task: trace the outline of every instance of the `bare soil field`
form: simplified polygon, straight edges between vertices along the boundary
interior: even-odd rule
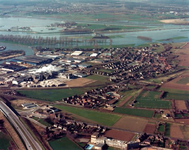
[[[182,84],[176,83],[179,81],[184,78],[189,77],[189,72],[188,72],[184,73],[184,74],[179,76],[173,80],[170,81],[162,85],[162,88],[179,89],[177,90],[189,91],[189,86],[186,82],[186,84]],[[189,59],[189,54],[188,57]]]
[[[187,125],[189,125],[189,119],[175,119],[175,121],[179,123],[183,123]]]
[[[17,100],[12,100],[11,103],[16,106],[21,106],[21,104],[27,103],[31,103],[42,104],[40,102],[36,101],[30,101],[26,99],[19,99]]]
[[[171,82],[167,82],[169,83],[165,83],[162,87],[162,88],[173,89],[181,90],[185,91],[189,91],[189,85],[183,85]]]
[[[110,137],[116,139],[124,141],[129,141],[133,138],[135,134],[128,132],[116,130],[110,130],[106,132],[105,135],[106,137]]]
[[[184,66],[189,67],[189,58],[188,60],[189,56],[187,53],[187,55],[181,54],[180,53],[178,59],[180,60],[179,65],[180,66]]]
[[[185,50],[189,48],[189,42],[187,43],[184,45],[183,45],[182,49],[183,49],[185,53],[189,54],[189,52]]]
[[[118,105],[118,107],[122,107],[132,96],[130,96],[128,97]]]
[[[185,101],[181,100],[177,100],[175,101],[176,109],[181,110],[187,110],[187,109]]]
[[[179,66],[184,66],[189,67],[189,58],[188,60],[189,56],[189,43],[188,43],[186,44],[182,47],[182,48],[177,50],[176,52],[175,50],[175,54],[179,56],[178,58],[180,61]]]
[[[188,140],[189,138],[189,126],[185,126],[185,125],[181,127],[181,130],[183,134],[184,138]]]
[[[147,124],[143,132],[153,134],[155,130],[156,126],[155,124]]]
[[[184,24],[189,23],[189,22],[184,19],[168,19],[164,20],[160,20],[161,22],[169,24],[169,23],[178,24]]]
[[[177,138],[184,139],[184,137],[181,130],[179,125],[172,125],[170,131],[170,136],[174,138]]]
[[[69,87],[76,87],[85,86],[92,83],[97,82],[95,80],[84,78],[79,78],[77,79],[76,79],[66,82],[66,85]]]
[[[146,126],[148,122],[148,120],[138,118],[130,117],[123,117],[116,123],[115,123],[113,127],[119,128],[121,129],[125,129],[130,131],[143,132],[145,127],[146,127]]]

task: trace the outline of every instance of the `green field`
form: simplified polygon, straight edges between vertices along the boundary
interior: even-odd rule
[[[113,25],[98,24],[79,24],[76,26],[83,28],[93,30],[99,30],[103,31],[108,30],[115,30],[130,29],[144,29],[144,27],[138,26],[127,26]]]
[[[189,78],[183,78],[176,83],[181,84],[187,85],[185,84],[189,83]]]
[[[114,125],[121,117],[119,115],[115,115],[113,114],[107,113],[91,110],[80,108],[67,106],[59,105],[55,105],[55,107],[67,112],[69,112],[76,115],[90,120],[103,125],[110,126]]]
[[[105,69],[99,69],[98,71],[104,72],[107,73],[111,73],[115,70]]]
[[[106,150],[120,150],[120,149],[112,147],[108,147],[108,149]]]
[[[89,75],[91,76],[87,76],[86,78],[94,80],[95,80],[97,81],[90,84],[89,85],[89,86],[93,86],[93,88],[96,88],[104,86],[110,83],[111,83],[113,82],[109,81],[109,77],[108,76],[94,75]]]
[[[154,108],[161,109],[159,108],[163,109],[167,109],[171,108],[171,102],[170,101],[166,101],[154,100],[137,100],[137,103],[133,106],[143,108]]]
[[[153,114],[153,111],[152,110],[148,110],[134,109],[125,108],[117,107],[114,111],[114,112],[124,114],[130,115],[143,117],[152,118]]]
[[[130,96],[132,97],[122,106],[126,107],[129,102],[133,99],[135,98],[133,97],[141,91],[139,90],[127,90],[125,91],[120,92],[118,93],[122,96],[119,100],[115,105],[117,106],[121,103],[127,98]]]
[[[180,114],[175,114],[175,118],[182,118],[182,115]]]
[[[49,123],[44,120],[46,119],[41,118],[33,117],[31,118],[46,126],[51,126],[51,124],[49,124]]]
[[[83,150],[81,148],[76,145],[76,144],[66,137],[63,137],[63,138],[51,141],[49,143],[53,150],[63,150],[61,149],[70,150]]]
[[[18,92],[26,96],[27,97],[41,100],[50,101],[59,101],[63,98],[69,97],[75,95],[80,95],[84,93],[85,89],[79,88],[81,89],[77,88],[70,88],[68,89],[61,89],[53,90],[55,89],[47,90],[19,90]]]
[[[99,81],[105,81],[103,82],[108,81],[108,77],[97,75],[93,75],[86,77],[86,78]]]
[[[159,124],[158,131],[160,132],[164,132],[165,125],[161,124],[160,126]]]
[[[163,135],[167,136],[170,136],[170,132],[171,124],[167,123],[166,122],[165,129],[165,134]]]
[[[160,114],[156,113],[154,117],[157,118],[161,118],[163,116]]]
[[[136,46],[139,47],[150,47],[150,44],[148,43],[144,44],[143,44]]]
[[[167,92],[165,95],[165,99],[166,99],[173,100],[171,99],[178,100],[189,100],[189,94],[185,94],[173,93]]]
[[[0,133],[0,150],[8,150],[8,148],[10,145],[9,141],[10,143],[10,139],[6,136],[8,135],[6,135],[1,132]]]
[[[142,91],[138,97],[136,99],[137,102],[133,105],[136,107],[149,108],[161,108],[166,109],[171,108],[171,102],[169,101],[164,101],[160,99],[159,98],[159,97],[161,93],[162,92],[148,91]]]

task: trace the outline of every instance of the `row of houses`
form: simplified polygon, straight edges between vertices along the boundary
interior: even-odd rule
[[[117,87],[118,86],[106,86],[106,87],[99,89],[100,88],[95,89],[85,92],[85,94],[80,96],[76,95],[62,99],[63,102],[68,104],[80,106],[90,108],[95,108],[102,107],[109,108],[110,110],[114,108],[113,104],[115,104],[118,100],[120,97],[120,95],[116,93]]]

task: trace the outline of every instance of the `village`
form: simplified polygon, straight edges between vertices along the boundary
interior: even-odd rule
[[[174,138],[170,137],[170,122],[176,120],[181,123],[183,119],[187,120],[189,115],[187,102],[183,103],[183,109],[178,105],[176,100],[167,99],[167,92],[160,89],[161,85],[177,78],[180,73],[186,70],[174,63],[175,59],[179,57],[172,54],[172,49],[179,49],[179,47],[173,47],[169,44],[153,44],[149,47],[134,48],[130,47],[121,48],[87,49],[83,50],[79,49],[58,49],[42,48],[38,47],[34,48],[35,56],[25,56],[9,60],[1,65],[1,85],[2,90],[1,94],[4,100],[14,102],[14,99],[22,99],[26,96],[19,90],[35,90],[44,91],[50,88],[51,90],[73,88],[77,87],[76,81],[78,80],[78,87],[89,87],[83,94],[73,94],[66,97],[62,96],[60,100],[54,99],[54,103],[40,102],[31,100],[26,102],[18,103],[14,104],[17,109],[21,112],[21,116],[35,124],[36,123],[40,128],[37,127],[43,143],[47,143],[44,140],[49,142],[66,136],[83,149],[105,149],[112,147],[122,149],[144,149],[150,147],[156,149],[175,149],[179,147],[189,147],[188,142],[182,138]],[[101,123],[97,124],[93,122],[86,122],[76,118],[63,110],[68,108],[73,109],[84,110],[96,114],[100,113],[112,115],[119,115],[124,114],[126,110],[132,111],[130,115],[146,117],[149,116],[156,120],[151,124],[145,124],[142,130],[136,130],[131,127],[123,127],[123,123],[119,124],[120,120],[113,126],[108,125],[108,123]],[[100,85],[86,78],[92,76],[106,77],[107,81]],[[124,90],[129,92],[134,90],[139,91],[134,97],[129,96],[125,100],[123,94]],[[166,80],[162,80],[158,83],[152,82],[147,82],[144,80],[151,80],[162,77],[164,75],[171,76]],[[161,46],[163,48],[162,52],[158,53],[154,51]],[[154,99],[154,104],[148,102]],[[147,114],[143,114],[143,111],[147,111]],[[83,143],[83,145],[78,145],[78,143]],[[71,81],[75,84],[70,84]]]
[[[164,52],[160,53],[153,52],[153,46],[139,49],[127,48],[93,49],[88,49],[84,51],[78,50],[72,50],[72,52],[68,49],[55,49],[57,50],[49,49],[35,49],[36,52],[34,56],[25,56],[18,58],[12,59],[8,61],[1,65],[1,69],[0,74],[7,74],[1,78],[1,86],[9,86],[9,85],[21,87],[51,87],[66,86],[66,81],[77,78],[82,78],[91,75],[95,75],[108,76],[110,81],[119,84],[123,82],[127,84],[135,82],[135,81],[158,77],[162,74],[169,74],[180,71],[184,69],[176,65],[173,61],[177,56],[171,54],[169,45],[164,44]],[[6,73],[10,73],[10,75]]]

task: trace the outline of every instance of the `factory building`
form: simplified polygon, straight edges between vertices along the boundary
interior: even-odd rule
[[[52,62],[52,59],[51,58],[47,58],[35,56],[25,56],[15,59],[10,60],[13,62],[19,63],[26,64],[34,66],[40,65],[47,64]]]
[[[6,64],[4,65],[0,65],[2,66],[1,69],[2,70],[6,71],[7,72],[15,72],[27,69],[25,67],[12,64]]]

